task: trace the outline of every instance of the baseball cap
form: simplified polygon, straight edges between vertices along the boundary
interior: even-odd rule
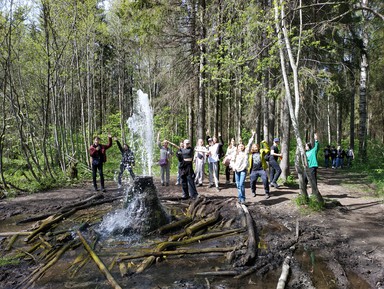
[[[190,143],[190,140],[189,139],[185,139],[184,142],[185,143]]]
[[[274,138],[274,142],[279,142],[280,141],[279,138]]]
[[[208,141],[209,142],[213,141],[213,139],[211,138],[209,138]]]

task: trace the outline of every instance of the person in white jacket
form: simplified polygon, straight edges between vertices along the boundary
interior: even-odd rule
[[[246,147],[241,143],[238,145],[238,149],[236,154],[235,154],[233,159],[231,160],[230,165],[235,172],[235,176],[236,184],[238,192],[238,200],[241,204],[245,203],[245,182],[246,174],[248,166],[249,151],[254,139],[255,131],[252,131],[252,135]]]

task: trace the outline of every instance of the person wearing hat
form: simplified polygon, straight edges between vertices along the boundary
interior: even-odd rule
[[[279,146],[279,138],[274,138],[273,144],[270,149],[269,165],[270,173],[270,178],[271,182],[270,185],[276,188],[280,187],[277,185],[277,181],[282,171],[277,161],[278,159],[282,157],[282,155],[279,151],[278,144]]]
[[[186,200],[190,198],[193,199],[197,198],[198,194],[196,189],[195,180],[195,174],[193,168],[193,162],[194,150],[191,146],[190,140],[185,138],[184,143],[184,147],[180,147],[177,153],[178,161],[179,159],[179,174],[181,179],[182,191],[182,199]]]

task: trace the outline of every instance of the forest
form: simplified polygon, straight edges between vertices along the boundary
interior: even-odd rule
[[[321,145],[319,159],[325,144],[354,148],[356,167],[370,174],[383,177],[384,143],[384,81],[384,4],[382,0],[356,0],[340,1],[300,0],[291,1],[273,0],[110,0],[5,0],[0,3],[0,100],[1,105],[0,144],[0,194],[5,195],[20,191],[37,191],[67,183],[70,163],[77,162],[80,178],[90,178],[88,148],[96,134],[106,141],[109,132],[124,142],[128,140],[127,120],[131,115],[138,89],[148,94],[154,113],[154,131],[175,143],[187,137],[195,144],[197,139],[221,133],[226,143],[232,138],[248,140],[253,128],[256,132],[256,143],[264,139],[271,143],[275,136],[281,139],[283,178],[288,178],[291,168],[295,167],[299,175],[305,170],[304,144],[313,140],[313,133],[318,133]],[[114,145],[108,164],[112,178],[120,160],[118,151]]]

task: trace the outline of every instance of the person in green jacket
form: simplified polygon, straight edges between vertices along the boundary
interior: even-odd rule
[[[315,133],[314,136],[314,140],[315,142],[313,148],[311,143],[306,143],[305,150],[306,150],[306,154],[308,166],[311,176],[313,176],[316,183],[317,185],[317,169],[318,167],[317,154],[319,150],[319,143],[317,133]],[[308,180],[306,176],[305,180],[308,184]]]

